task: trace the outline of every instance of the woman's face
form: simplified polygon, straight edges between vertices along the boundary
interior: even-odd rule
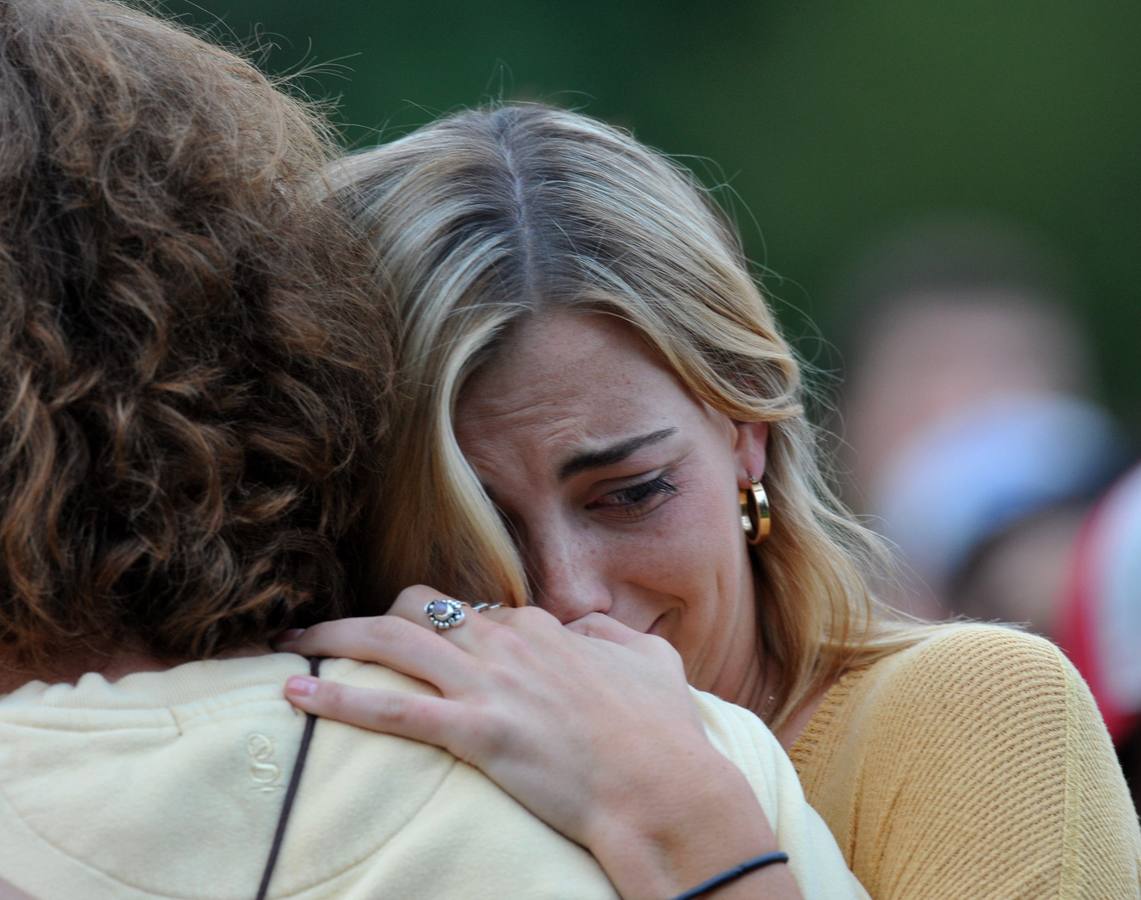
[[[595,610],[610,615],[634,629],[665,637],[679,650],[694,686],[752,706],[760,687],[753,579],[740,520],[737,489],[764,472],[766,425],[736,423],[694,397],[631,328],[612,317],[589,313],[559,312],[527,322],[494,359],[475,374],[462,392],[455,424],[460,445],[515,534],[530,577],[535,601],[566,623]]]

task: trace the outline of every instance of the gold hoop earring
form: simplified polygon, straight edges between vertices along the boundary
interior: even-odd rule
[[[755,546],[763,542],[770,535],[772,522],[770,506],[767,495],[761,481],[750,477],[749,488],[739,490],[739,501],[742,527],[749,545]]]

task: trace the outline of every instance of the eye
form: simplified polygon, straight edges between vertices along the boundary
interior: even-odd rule
[[[588,504],[586,508],[593,510],[603,510],[631,518],[638,518],[651,512],[676,493],[678,489],[674,483],[670,481],[665,473],[651,479],[609,492]]]

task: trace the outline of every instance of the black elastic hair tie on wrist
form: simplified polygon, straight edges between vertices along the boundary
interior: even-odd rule
[[[781,850],[760,855],[722,872],[692,888],[676,896],[671,900],[691,900],[722,886],[753,871],[775,863],[788,863],[789,855]]]

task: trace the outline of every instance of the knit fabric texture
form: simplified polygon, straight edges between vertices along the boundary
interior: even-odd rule
[[[846,673],[830,691],[790,751],[809,801],[828,823],[851,869],[874,898],[1086,898],[1104,900],[1141,898],[1141,833],[1125,782],[1088,688],[1059,650],[1047,641],[1006,627],[977,625],[949,625],[942,633],[866,667]]]

